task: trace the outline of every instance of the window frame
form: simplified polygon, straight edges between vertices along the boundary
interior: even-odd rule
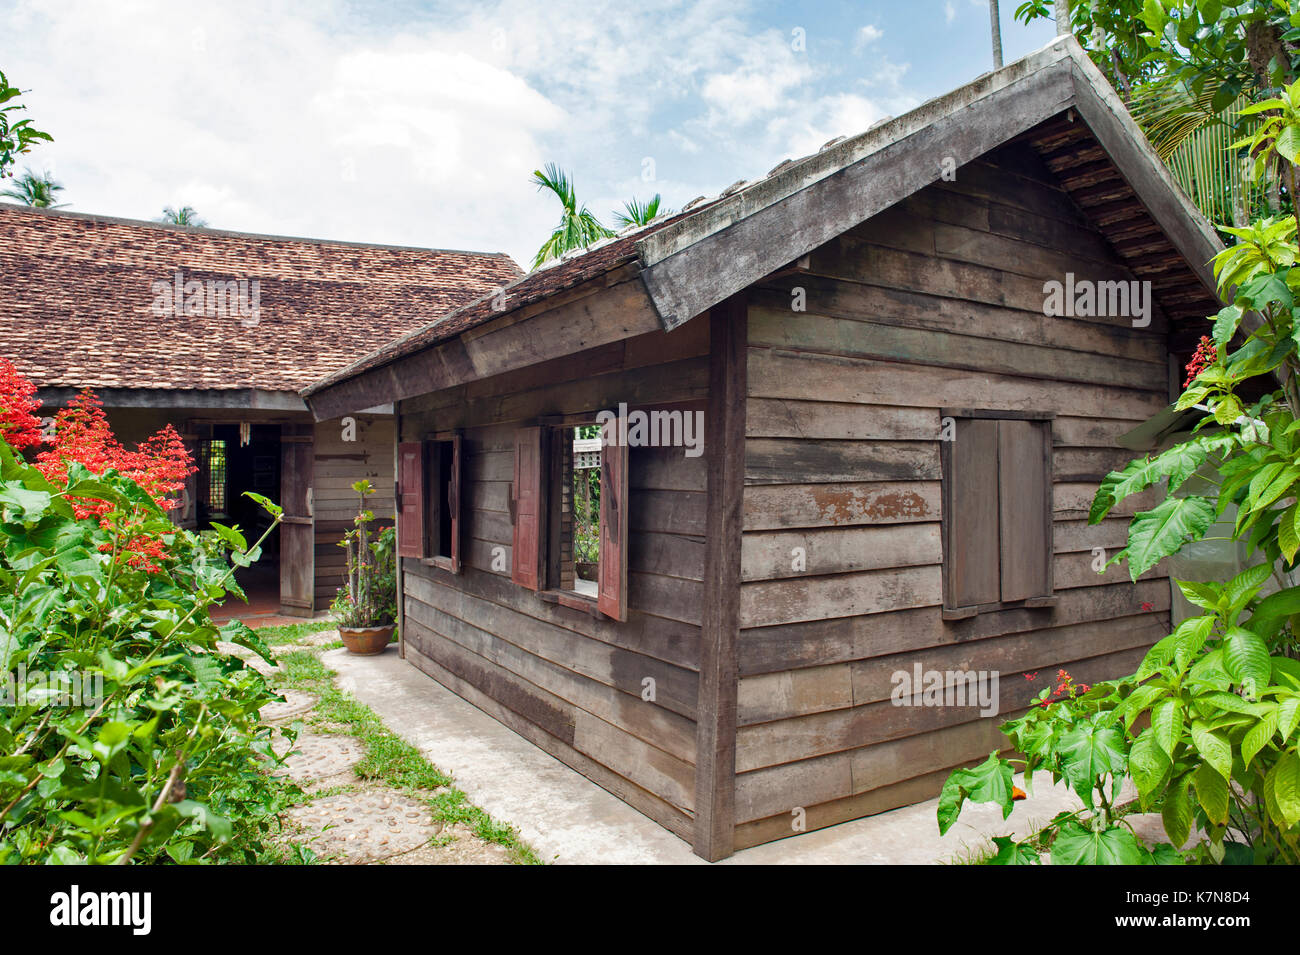
[[[1057,604],[1053,575],[1054,543],[1053,428],[1054,412],[967,408],[940,408],[941,421],[954,418],[954,425],[963,420],[1022,421],[1041,424],[1043,433],[1042,478],[1044,493],[1044,562],[1045,590],[1043,594],[1008,600],[1001,597],[1005,582],[1002,560],[1004,542],[1002,538],[1004,518],[1001,488],[1003,482],[1000,469],[996,463],[994,471],[999,492],[996,513],[998,529],[998,600],[957,606],[954,596],[955,586],[953,578],[955,567],[953,542],[955,503],[957,484],[955,453],[956,433],[951,440],[940,440],[942,493],[941,532],[943,552],[941,617],[945,620],[961,620],[981,614],[1021,609],[1049,609]],[[1000,428],[994,442],[1000,453]]]
[[[418,441],[399,442],[395,495],[395,507],[398,519],[398,557],[416,559],[426,566],[433,566],[453,574],[460,574],[463,563],[463,515],[462,498],[464,463],[462,433],[457,430],[427,434]],[[432,485],[441,468],[430,467],[432,455],[448,444],[452,447],[447,484],[448,500],[444,501]],[[431,540],[435,513],[439,522],[447,518],[451,521],[449,554],[437,554],[439,542]],[[404,524],[413,517],[417,526],[413,530]],[[407,455],[414,455],[414,465],[407,466]],[[413,499],[414,507],[407,508],[407,498]]]
[[[563,547],[573,545],[572,537],[565,544],[561,526],[566,489],[572,486],[572,471],[564,468],[565,453],[571,457],[574,428],[598,424],[599,411],[539,418],[535,424],[517,430],[515,444],[516,470],[509,494],[510,514],[515,530],[513,538],[512,581],[534,591],[544,601],[586,613],[596,619],[627,620],[627,448],[618,444],[602,446],[601,469],[600,548],[597,563],[597,594],[592,596],[562,587]],[[517,488],[525,476],[520,474],[520,442],[534,442],[532,431],[536,430],[537,474],[530,478],[538,487],[536,576],[530,564],[520,565],[516,555],[528,544],[526,533],[522,535],[518,511]],[[607,509],[621,500],[623,507],[611,515]],[[611,480],[622,485],[611,489]],[[608,564],[612,554],[615,565]]]

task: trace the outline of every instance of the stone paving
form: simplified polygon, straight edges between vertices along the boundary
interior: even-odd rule
[[[318,863],[330,864],[396,864],[400,865],[507,864],[511,861],[506,847],[484,841],[463,823],[445,824],[435,819],[428,805],[411,795],[359,777],[354,768],[365,757],[365,747],[358,738],[330,730],[343,729],[313,716],[318,696],[296,689],[279,687],[285,701],[268,704],[261,713],[267,722],[280,727],[301,721],[302,730],[292,744],[285,735],[276,735],[272,748],[286,760],[277,774],[294,780],[304,792],[304,799],[287,812],[284,843],[308,847]],[[242,658],[276,685],[283,676],[283,666],[271,666],[245,647],[222,642],[219,649]],[[314,651],[338,640],[337,630],[325,630],[305,636],[295,643],[272,648],[276,654],[306,649]]]

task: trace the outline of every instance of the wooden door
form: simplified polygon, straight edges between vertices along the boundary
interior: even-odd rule
[[[312,514],[313,447],[312,425],[282,425],[281,434],[281,479],[280,502],[284,512],[280,533],[281,612],[289,615],[310,617],[314,609],[314,522]]]

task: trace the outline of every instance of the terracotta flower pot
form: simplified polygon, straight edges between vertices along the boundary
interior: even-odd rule
[[[359,655],[373,655],[383,652],[389,643],[395,630],[395,625],[390,624],[385,626],[361,628],[338,627],[338,631],[346,649],[351,653]]]

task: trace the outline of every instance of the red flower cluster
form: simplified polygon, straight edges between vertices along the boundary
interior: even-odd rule
[[[1210,337],[1202,336],[1193,357],[1186,367],[1187,375],[1183,387],[1187,388],[1196,377],[1206,368],[1213,364],[1217,359],[1217,349]]]
[[[177,502],[165,496],[181,489],[189,475],[197,471],[180,437],[170,425],[138,445],[135,451],[129,451],[117,440],[102,409],[102,402],[87,389],[55,416],[56,433],[52,447],[40,453],[36,460],[37,467],[52,481],[66,482],[68,463],[78,462],[97,475],[113,469],[135,481],[164,509],[174,508]],[[78,499],[73,502],[78,517],[100,516],[112,508],[109,504],[98,500]]]
[[[169,425],[130,451],[117,440],[97,397],[87,389],[55,416],[55,435],[50,447],[37,454],[35,464],[50,481],[66,484],[69,462],[78,462],[98,476],[111,468],[139,484],[165,511],[174,508],[178,502],[166,496],[183,488],[187,478],[197,470],[178,433]],[[97,518],[117,539],[116,548],[128,565],[156,573],[167,554],[164,541],[139,529],[140,515],[114,515],[112,504],[98,499],[70,498],[77,518]],[[0,358],[0,438],[18,450],[42,443],[40,421],[31,413],[39,407],[33,384],[18,373],[10,361]],[[100,546],[106,552],[114,550],[113,542]]]
[[[16,450],[20,450],[37,445],[42,442],[40,420],[33,414],[42,404],[34,396],[36,389],[34,384],[21,375],[8,359],[0,357],[0,437]]]
[[[1058,683],[1051,696],[1043,700],[1039,705],[1046,708],[1063,695],[1071,699],[1080,694],[1088,692],[1090,685],[1082,683],[1076,684],[1070,674],[1065,669],[1059,669],[1057,675]]]

